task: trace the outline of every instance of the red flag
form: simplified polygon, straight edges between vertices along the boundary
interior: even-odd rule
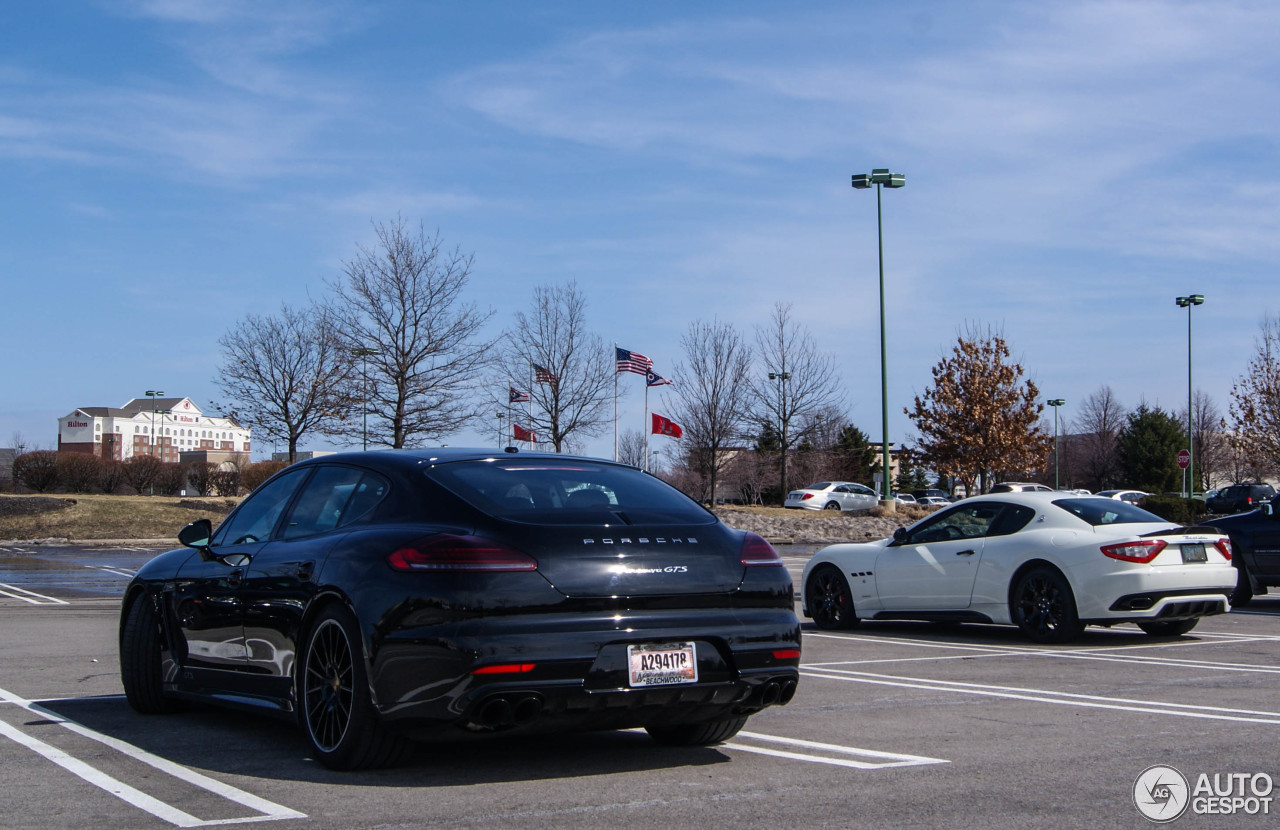
[[[536,443],[536,433],[530,430],[524,428],[518,424],[513,423],[513,432],[514,440]]]
[[[664,435],[678,439],[682,437],[683,431],[679,424],[656,413],[652,413],[652,434]]]

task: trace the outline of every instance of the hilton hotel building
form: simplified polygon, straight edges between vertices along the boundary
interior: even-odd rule
[[[240,426],[230,419],[205,415],[189,398],[132,399],[121,408],[101,407],[77,408],[59,420],[58,450],[64,452],[80,452],[120,461],[135,455],[154,455],[167,463],[185,461],[193,457],[182,458],[183,453],[201,455],[231,453],[248,455],[250,451],[250,430]]]

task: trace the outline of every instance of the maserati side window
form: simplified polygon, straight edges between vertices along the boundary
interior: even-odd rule
[[[233,515],[221,526],[212,542],[213,546],[245,544],[267,541],[284,509],[299,486],[306,477],[309,470],[300,469],[281,476],[269,482],[246,498]]]

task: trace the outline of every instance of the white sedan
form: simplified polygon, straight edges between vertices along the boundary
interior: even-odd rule
[[[878,504],[878,495],[868,487],[857,483],[836,481],[834,482],[819,482],[802,489],[790,491],[783,505],[787,508],[793,508],[819,510],[839,510],[843,511],[868,510]]]
[[[1133,622],[1152,636],[1178,636],[1191,630],[1202,616],[1227,612],[1237,576],[1227,536],[1202,528],[1181,528],[1124,501],[1038,492],[974,496],[897,531],[893,539],[859,544],[839,544],[822,549],[806,565],[802,579],[804,612],[821,629],[850,628],[862,619],[908,619],[1015,624],[1035,643],[1062,643],[1076,638],[1086,626]]]

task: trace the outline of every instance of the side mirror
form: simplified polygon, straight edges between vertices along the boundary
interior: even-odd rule
[[[893,534],[893,541],[898,544],[904,543],[907,539],[907,531],[905,527],[897,527]]]
[[[209,550],[209,544],[212,534],[212,522],[206,518],[201,518],[185,526],[178,534],[178,540],[182,545],[200,550],[203,557]]]
[[[1274,502],[1270,501],[1265,501],[1260,505],[1260,509],[1263,514],[1269,517],[1275,517],[1275,509]]]

